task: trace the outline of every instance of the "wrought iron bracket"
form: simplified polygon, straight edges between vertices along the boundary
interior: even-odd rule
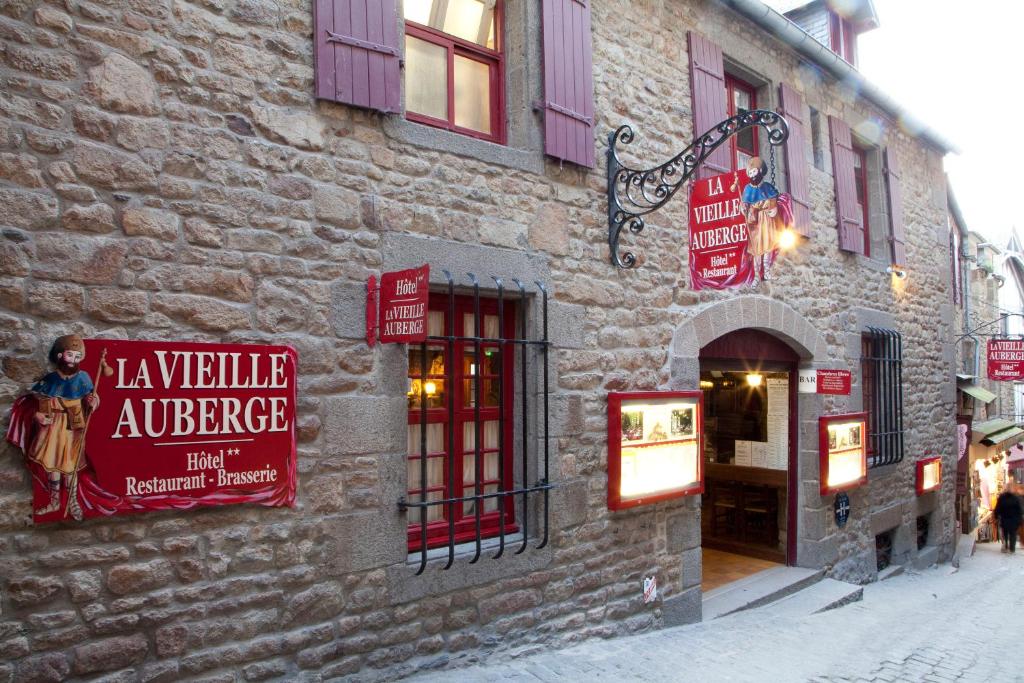
[[[789,124],[780,114],[766,110],[751,110],[724,120],[698,138],[680,153],[658,166],[648,169],[635,169],[623,164],[619,157],[618,146],[631,144],[636,136],[630,125],[623,125],[610,134],[607,154],[608,168],[608,239],[612,264],[621,268],[633,268],[638,259],[631,250],[619,255],[619,244],[623,228],[634,234],[640,234],[645,226],[643,216],[658,209],[667,203],[684,183],[692,177],[703,162],[732,136],[747,129],[759,126],[767,130],[769,146],[781,146],[789,136]]]

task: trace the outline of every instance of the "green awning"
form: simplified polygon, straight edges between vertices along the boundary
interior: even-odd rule
[[[987,437],[998,432],[1015,427],[1015,424],[1009,420],[999,418],[995,418],[982,423],[979,423],[972,426],[972,435],[976,437]]]
[[[1020,435],[1024,435],[1024,429],[1015,426],[1007,429],[990,434],[981,439],[980,443],[989,446],[996,446]]]
[[[965,384],[958,387],[958,389],[978,400],[986,404],[991,402],[996,399],[996,394],[974,384]]]

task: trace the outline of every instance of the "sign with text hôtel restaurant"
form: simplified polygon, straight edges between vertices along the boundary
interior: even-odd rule
[[[788,194],[781,194],[765,176],[766,166],[760,158],[754,156],[746,169],[694,181],[690,188],[689,264],[693,290],[736,288],[771,279],[771,270],[778,254],[781,235],[792,227],[791,199]]]
[[[987,343],[987,357],[988,379],[1003,381],[1015,381],[1024,380],[1024,340],[994,339],[989,339]]]
[[[55,341],[49,355],[54,370],[40,379],[13,406],[6,439],[22,449],[32,474],[36,523],[147,511],[252,503],[270,506],[293,505],[296,489],[296,351],[286,346],[83,339],[70,334]]]
[[[382,343],[419,343],[425,341],[427,336],[427,309],[429,290],[429,263],[418,268],[382,273],[378,289],[375,276],[370,276],[368,284],[367,317],[367,342],[371,348],[377,339]]]

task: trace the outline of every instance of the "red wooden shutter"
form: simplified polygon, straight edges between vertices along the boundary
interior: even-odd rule
[[[904,221],[902,189],[899,166],[897,156],[892,148],[885,148],[885,173],[887,181],[890,218],[891,222],[892,264],[898,266],[906,266],[905,231]]]
[[[314,0],[315,77],[316,97],[385,112],[398,112],[400,107],[399,41],[395,0]]]
[[[690,58],[690,76],[694,134],[694,140],[728,117],[728,113],[723,55],[720,47],[697,32],[688,31],[688,46]],[[726,142],[704,161],[698,172],[698,178],[704,178],[732,171],[731,146]]]
[[[789,136],[784,145],[788,182],[788,191],[791,196],[796,230],[805,237],[810,237],[812,229],[809,194],[808,165],[805,152],[806,142],[803,97],[789,85],[782,83],[779,90],[782,113],[789,125]]]
[[[586,167],[595,166],[594,133],[594,114],[590,9],[589,0],[542,0],[545,133],[545,154]]]
[[[864,229],[861,210],[857,201],[854,168],[854,154],[850,129],[842,120],[830,116],[829,120],[835,189],[839,239],[839,249],[864,254]]]

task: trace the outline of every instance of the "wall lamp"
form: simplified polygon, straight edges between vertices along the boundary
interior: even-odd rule
[[[907,278],[907,271],[902,268],[894,266],[889,266],[886,270],[887,274],[895,275],[898,279],[903,280]]]

